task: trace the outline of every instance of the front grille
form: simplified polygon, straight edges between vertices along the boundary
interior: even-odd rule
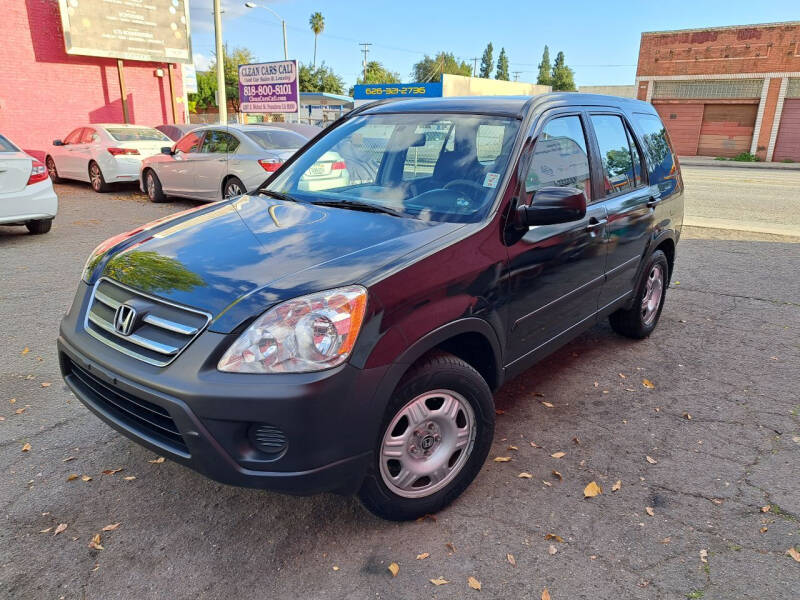
[[[137,397],[105,382],[70,360],[69,365],[69,372],[74,384],[78,386],[89,401],[113,416],[135,432],[141,432],[165,445],[175,453],[188,457],[189,451],[177,426],[166,409]]]
[[[98,282],[93,291],[84,325],[88,333],[105,344],[144,362],[157,366],[166,366],[205,328],[211,317],[207,313],[181,306],[150,296],[108,279],[103,278]],[[117,311],[123,304],[136,310],[130,330],[122,334],[115,326]]]

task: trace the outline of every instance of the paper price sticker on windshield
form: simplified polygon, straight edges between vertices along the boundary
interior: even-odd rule
[[[498,184],[500,175],[501,174],[497,173],[490,172],[486,174],[483,184],[484,187],[491,188],[496,188]]]

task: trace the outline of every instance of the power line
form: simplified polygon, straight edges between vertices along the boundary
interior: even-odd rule
[[[369,48],[372,44],[370,43],[359,43],[360,46],[362,46],[362,51],[364,55],[363,64],[363,80],[366,85],[367,81],[367,59]]]
[[[469,59],[469,60],[473,61],[473,65],[472,76],[474,77],[476,76],[477,68],[477,62],[479,59],[479,57],[474,57]]]

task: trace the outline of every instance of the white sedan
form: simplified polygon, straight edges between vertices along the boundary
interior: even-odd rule
[[[58,208],[58,200],[44,164],[27,154],[5,137],[0,134],[0,225],[25,225],[31,234],[42,234],[49,231]]]
[[[110,124],[93,124],[75,129],[63,140],[54,140],[53,145],[46,157],[47,170],[53,182],[69,179],[89,182],[95,192],[106,192],[110,190],[109,184],[119,182],[134,182],[138,180],[142,160],[150,156],[160,153],[163,147],[171,145],[172,141],[167,136],[153,128],[134,125]]]

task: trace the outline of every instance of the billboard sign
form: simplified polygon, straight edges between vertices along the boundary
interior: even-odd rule
[[[299,92],[298,65],[296,60],[286,60],[273,62],[239,65],[239,87],[240,111],[244,113],[299,113]]]
[[[441,81],[433,83],[384,84],[360,84],[354,86],[354,94],[353,96],[355,100],[375,100],[387,98],[404,97],[414,98],[427,97],[441,97],[443,93]]]
[[[162,0],[132,1],[110,0],[58,0],[67,54],[167,63],[192,63],[191,50],[188,0]]]

